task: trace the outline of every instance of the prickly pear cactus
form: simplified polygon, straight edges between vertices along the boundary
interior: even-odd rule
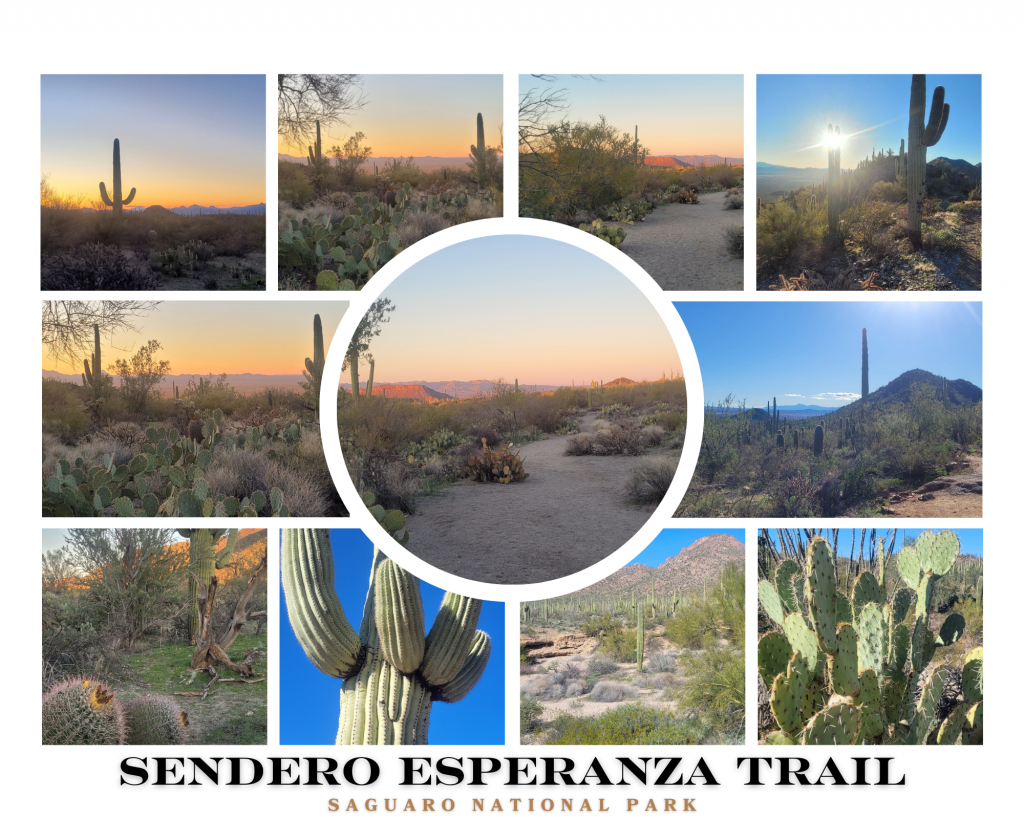
[[[328,530],[288,529],[282,530],[282,579],[289,618],[297,638],[312,663],[325,674],[344,679],[336,744],[427,744],[430,714],[434,701],[456,702],[464,698],[482,676],[491,653],[490,636],[476,628],[483,601],[447,592],[431,629],[426,634],[418,580],[376,549],[359,633],[350,626],[334,588],[334,563]]]
[[[126,744],[126,721],[123,707],[110,688],[104,682],[86,677],[74,677],[54,685],[42,698],[42,743],[53,745],[107,745]]]
[[[933,610],[932,589],[937,579],[951,571],[959,554],[959,541],[954,532],[922,532],[913,547],[905,547],[896,558],[899,574],[906,586],[890,591],[886,584],[884,547],[877,577],[869,571],[859,574],[848,598],[838,587],[835,557],[828,541],[815,536],[807,548],[804,571],[792,560],[781,561],[772,578],[758,581],[760,607],[777,628],[761,636],[758,646],[758,670],[770,693],[769,706],[777,729],[766,736],[766,744],[974,744],[982,742],[983,648],[968,653],[963,671],[963,701],[941,719],[939,707],[950,671],[944,665],[931,665],[936,647],[950,645],[962,636],[965,626],[962,615],[950,613],[936,635],[927,627]]]
[[[187,713],[171,698],[158,695],[147,695],[124,702],[124,709],[127,725],[127,744],[138,745],[183,745],[189,742],[189,723]]]

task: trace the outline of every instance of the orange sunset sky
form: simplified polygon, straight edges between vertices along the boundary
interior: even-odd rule
[[[58,193],[85,196],[83,207],[100,198],[99,184],[102,180],[112,195],[114,138],[120,141],[123,196],[127,197],[132,187],[138,191],[130,207],[203,205],[224,208],[254,205],[266,202],[266,79],[264,75],[43,75],[41,82],[41,172]]]
[[[502,120],[502,93],[503,79],[501,75],[361,75],[364,107],[347,117],[348,126],[334,126],[322,132],[321,141],[325,153],[334,145],[341,145],[356,132],[362,132],[366,138],[362,145],[372,147],[372,157],[407,156],[468,157],[471,145],[476,143],[476,113],[483,114],[486,143],[491,146],[499,145]],[[290,145],[279,138],[278,152],[294,156],[306,156],[306,146]]]
[[[347,306],[346,302],[285,302],[269,303],[264,301],[214,302],[165,302],[147,316],[136,321],[139,333],[124,333],[100,338],[104,370],[110,372],[116,358],[128,358],[150,339],[157,339],[163,346],[158,359],[171,361],[171,373],[205,374],[210,373],[281,375],[302,373],[305,358],[313,355],[313,320],[315,313],[321,316],[326,352]],[[69,374],[82,372],[81,364],[73,368],[65,362],[55,363],[42,348],[42,368]]]

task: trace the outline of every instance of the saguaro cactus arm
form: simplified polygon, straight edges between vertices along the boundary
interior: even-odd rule
[[[949,104],[944,102],[944,86],[937,86],[934,90],[929,119],[922,138],[922,144],[926,147],[932,147],[939,142],[946,126],[950,109]]]

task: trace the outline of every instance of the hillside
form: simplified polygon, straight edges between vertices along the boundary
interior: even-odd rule
[[[722,568],[729,563],[744,563],[744,544],[731,535],[715,534],[700,538],[656,568],[641,564],[634,564],[624,567],[603,580],[582,590],[581,594],[623,593],[635,589],[638,593],[650,591],[653,576],[655,594],[670,594],[676,591],[686,592],[703,590],[705,584],[717,582]]]
[[[604,387],[631,386],[638,383],[626,377],[620,377],[603,384]]]
[[[941,400],[943,378],[920,369],[915,369],[904,373],[886,385],[870,393],[866,400],[862,399],[834,411],[831,416],[841,418],[854,415],[865,409],[871,410],[878,409],[897,404],[910,404],[913,396],[918,389],[924,388],[929,396]],[[982,401],[982,389],[963,379],[946,381],[947,396],[951,407],[970,406]]]

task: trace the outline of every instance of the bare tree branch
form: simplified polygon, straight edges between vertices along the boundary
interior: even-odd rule
[[[279,135],[289,144],[301,149],[315,141],[317,121],[327,130],[333,125],[348,125],[347,118],[365,106],[368,101],[363,95],[362,78],[356,74],[278,74],[278,119]]]
[[[42,301],[42,345],[47,348],[49,357],[58,363],[63,361],[78,367],[87,353],[91,352],[94,339],[92,326],[99,325],[101,334],[111,337],[116,333],[140,333],[136,322],[158,308],[160,301],[54,301]]]

